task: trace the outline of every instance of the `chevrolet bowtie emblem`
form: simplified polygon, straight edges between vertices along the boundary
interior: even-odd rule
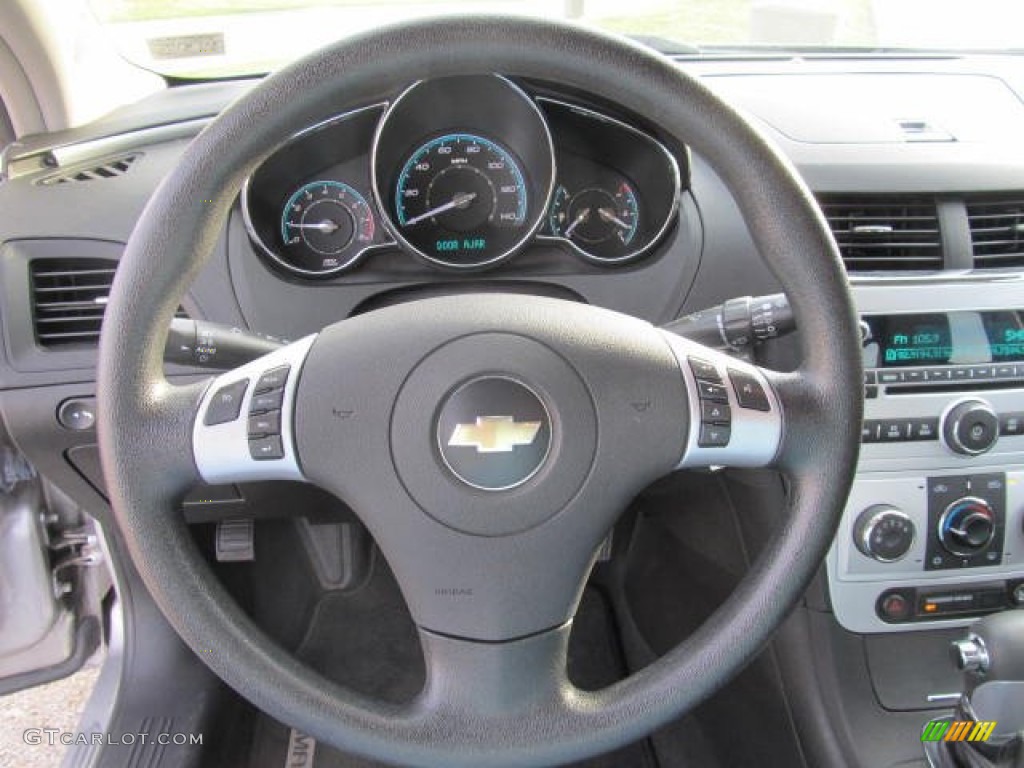
[[[542,425],[541,421],[516,422],[512,416],[482,416],[476,418],[475,423],[467,424],[457,424],[447,445],[454,447],[475,447],[478,453],[512,452],[516,446],[526,446],[532,444]]]

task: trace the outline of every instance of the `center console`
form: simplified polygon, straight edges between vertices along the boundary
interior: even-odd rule
[[[1019,278],[962,276],[936,278],[933,286],[891,278],[854,282],[854,294],[862,320],[865,375],[865,415],[859,469],[827,565],[832,607],[841,626],[856,633],[886,633],[961,626],[985,615],[1024,604],[1024,285]]]

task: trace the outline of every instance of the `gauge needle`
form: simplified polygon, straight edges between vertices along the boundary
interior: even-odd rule
[[[573,231],[581,224],[589,219],[591,209],[587,208],[581,211],[566,229],[564,233],[564,237],[570,237]]]
[[[410,219],[405,222],[405,226],[412,226],[424,220],[453,209],[458,208],[464,208],[477,197],[477,193],[458,193],[449,202],[436,207]]]
[[[611,209],[605,208],[599,208],[598,211],[600,218],[606,222],[614,224],[622,229],[629,230],[631,225],[618,218]]]
[[[288,222],[289,227],[302,229],[313,229],[329,235],[339,229],[339,225],[330,220],[324,220],[314,224],[299,224]]]

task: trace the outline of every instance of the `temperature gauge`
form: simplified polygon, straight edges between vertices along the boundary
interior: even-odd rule
[[[640,215],[636,196],[631,186],[623,180],[616,188],[587,187],[572,195],[565,186],[559,186],[556,190],[549,216],[549,224],[552,234],[570,241],[586,255],[600,261],[616,261],[628,258],[632,255],[631,245],[636,237]]]

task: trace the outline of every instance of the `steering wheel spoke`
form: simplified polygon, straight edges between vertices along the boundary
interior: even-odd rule
[[[551,717],[556,711],[563,710],[572,687],[567,678],[567,651],[571,625],[567,624],[523,638],[497,643],[475,642],[422,631],[420,637],[427,669],[426,684],[418,703],[430,717],[494,728],[510,716]]]
[[[209,385],[194,416],[192,447],[196,465],[203,480],[211,484],[279,479],[304,480],[295,445],[294,424],[295,400],[301,371],[316,336],[309,336],[251,362],[216,377]]]

